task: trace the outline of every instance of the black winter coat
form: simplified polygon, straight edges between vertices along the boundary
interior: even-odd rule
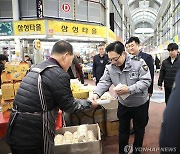
[[[160,141],[160,148],[164,148],[165,150],[168,146],[168,148],[173,151],[164,151],[166,152],[161,151],[161,154],[180,154],[180,141],[179,143],[180,135],[180,126],[179,122],[180,116],[179,111],[180,113],[180,93],[179,95],[180,87],[180,70],[179,70],[176,76],[175,83],[175,87],[172,91],[172,92],[168,101],[168,105],[166,107],[165,112],[164,110],[163,121],[161,126]]]
[[[164,82],[164,87],[170,88],[171,89],[173,85],[177,71],[180,66],[180,62],[179,55],[175,60],[173,64],[172,65],[171,58],[169,57],[162,62],[162,67],[161,65],[160,73],[158,81],[158,86],[162,86],[163,80]]]
[[[138,55],[140,57],[145,61],[149,68],[151,76],[151,84],[149,88],[148,89],[148,93],[152,94],[153,92],[154,77],[154,61],[151,55],[143,52],[141,50]]]
[[[13,109],[17,107],[18,113],[13,123],[10,128],[10,124],[14,114],[14,112],[11,113],[10,122],[7,131],[7,137],[6,135],[7,142],[10,146],[19,149],[25,149],[42,148],[43,142],[43,133],[42,112],[42,108],[38,91],[38,81],[37,79],[39,74],[35,72],[30,71],[24,78],[21,83],[20,87],[17,92],[13,105]],[[51,140],[49,144],[54,145],[55,126],[55,122],[58,110],[58,108],[69,113],[91,107],[91,102],[84,100],[75,100],[73,97],[70,86],[70,78],[67,72],[66,72],[59,66],[55,59],[50,58],[52,60],[45,61],[35,67],[39,68],[50,65],[57,65],[57,66],[49,68],[42,72],[41,77],[42,75],[42,87],[45,100],[47,108],[49,124],[52,128],[50,132],[52,136]],[[30,113],[40,113],[40,115],[34,115],[28,114]],[[56,112],[50,112],[54,110]],[[27,114],[24,112],[29,112]]]

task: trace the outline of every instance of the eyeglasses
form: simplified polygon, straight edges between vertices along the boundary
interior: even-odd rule
[[[112,61],[117,62],[121,55],[117,56],[119,57],[114,57],[114,58],[107,60],[110,62],[114,62]]]

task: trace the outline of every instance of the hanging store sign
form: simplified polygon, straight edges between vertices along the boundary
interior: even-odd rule
[[[14,29],[14,35],[32,35],[45,34],[45,21],[43,20],[35,20],[31,21],[14,21],[14,25],[13,23]]]
[[[84,24],[80,24],[68,22],[51,21],[48,21],[48,34],[51,35],[61,35],[78,36],[95,37],[107,38],[106,37],[106,27],[104,26],[97,26]]]
[[[37,12],[37,16],[38,18],[42,18],[43,16],[43,4],[42,0],[36,0]]]
[[[69,4],[67,3],[63,3],[61,6],[62,10],[65,12],[69,12],[71,8]]]
[[[10,36],[14,33],[13,32],[12,22],[0,22],[0,36]]]
[[[39,40],[34,40],[33,43],[34,48],[39,51],[41,48],[41,41]]]

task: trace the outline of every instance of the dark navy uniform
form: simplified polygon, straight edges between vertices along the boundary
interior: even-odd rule
[[[151,55],[143,52],[141,50],[138,54],[138,56],[142,58],[143,60],[144,58],[144,60],[148,66],[150,71],[151,77],[151,84],[149,88],[148,89],[148,93],[151,94],[153,93],[153,89],[154,77],[154,63],[153,65],[154,61]]]
[[[95,55],[93,61],[93,77],[97,78],[96,79],[96,85],[98,83],[104,72],[106,64],[108,63],[108,56],[106,54],[102,57],[101,58],[99,53],[98,55]]]
[[[161,154],[168,153],[179,154],[180,152],[180,126],[179,122],[180,116],[180,70],[179,70],[176,76],[174,89],[173,89],[169,99],[168,102],[166,109],[164,113],[163,122],[161,127],[160,140],[160,146],[163,150],[161,150]],[[170,152],[163,152],[166,146],[170,150],[174,150]]]

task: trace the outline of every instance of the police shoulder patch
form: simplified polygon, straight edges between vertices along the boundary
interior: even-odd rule
[[[148,66],[146,65],[144,65],[142,66],[145,71],[148,71]]]

